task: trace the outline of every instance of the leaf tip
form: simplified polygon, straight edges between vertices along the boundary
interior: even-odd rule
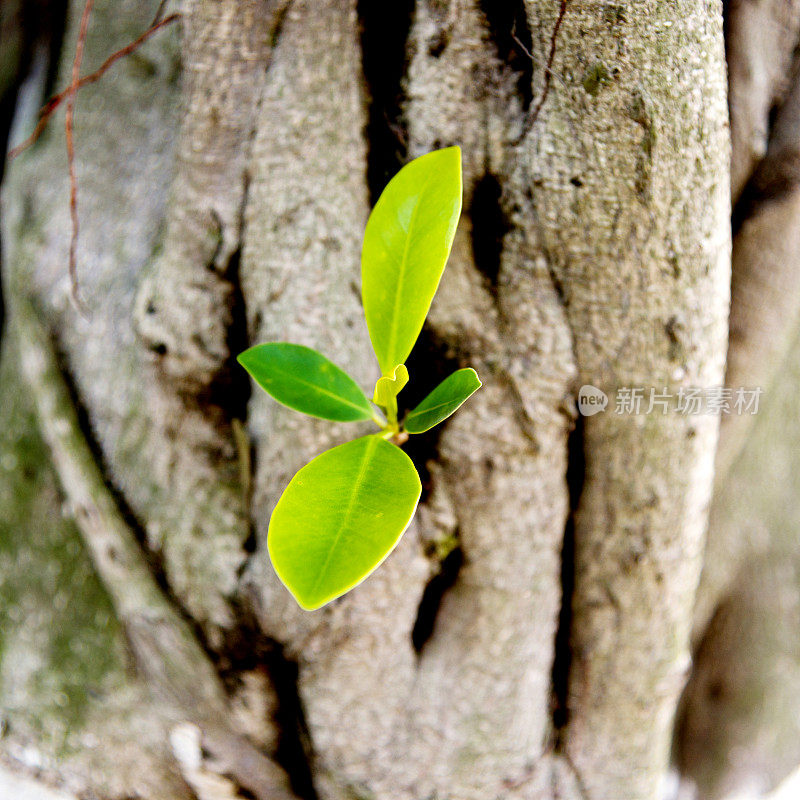
[[[462,162],[462,155],[461,148],[457,145],[452,145],[440,151],[442,155],[443,155],[452,161],[454,166],[458,172],[459,185],[461,184]]]
[[[253,348],[251,347],[241,352],[236,356],[236,360],[241,367],[250,374],[252,375],[251,368],[252,362],[251,357]]]
[[[317,600],[304,600],[289,590],[290,592],[299,606],[303,611],[310,612],[315,611],[332,601],[333,598],[321,601]]]

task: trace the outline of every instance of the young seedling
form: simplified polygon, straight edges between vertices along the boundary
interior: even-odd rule
[[[414,515],[421,492],[421,482],[411,459],[399,447],[410,435],[423,433],[449,417],[482,384],[473,368],[460,369],[448,377],[400,421],[396,397],[410,379],[405,363],[421,330],[449,255],[462,206],[461,155],[457,146],[428,153],[404,166],[383,191],[367,222],[362,251],[362,299],[368,330],[382,373],[374,389],[373,404],[350,376],[317,351],[297,344],[273,342],[256,345],[237,356],[240,363],[263,389],[283,405],[315,417],[343,422],[372,420],[381,431],[333,448],[316,457],[293,477],[276,505],[268,528],[268,550],[276,573],[303,609],[314,610],[347,592],[367,577],[393,550]]]

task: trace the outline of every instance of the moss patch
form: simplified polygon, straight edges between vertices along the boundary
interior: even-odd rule
[[[84,720],[88,699],[103,695],[109,673],[120,674],[119,630],[110,602],[94,571],[74,523],[62,513],[62,500],[45,444],[40,438],[28,390],[21,382],[7,336],[0,361],[0,408],[4,409],[0,431],[0,689],[4,715],[12,728],[16,721],[57,747],[63,746],[70,731]]]
[[[598,61],[587,68],[582,77],[582,84],[585,91],[592,96],[596,96],[603,86],[609,84],[611,80],[611,76],[606,66],[602,62]]]

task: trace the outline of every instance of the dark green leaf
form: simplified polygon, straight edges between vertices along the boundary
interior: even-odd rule
[[[436,387],[417,407],[408,413],[403,426],[407,432],[416,434],[425,432],[451,415],[482,385],[474,369],[466,368],[457,371],[449,376]]]
[[[239,355],[238,360],[260,386],[279,402],[293,409],[316,417],[338,421],[354,421],[373,418],[373,411],[364,393],[351,377],[321,354],[310,348],[300,345],[281,342],[272,342],[254,346]]]

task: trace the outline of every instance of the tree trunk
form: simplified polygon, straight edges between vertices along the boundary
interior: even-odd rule
[[[577,416],[578,387],[655,390],[721,386],[724,377],[730,290],[730,160],[722,3],[697,0],[620,2],[405,0],[385,8],[360,0],[185,0],[182,18],[77,96],[79,280],[88,315],[71,304],[66,262],[70,233],[67,166],[60,120],[7,171],[3,204],[4,285],[11,316],[3,346],[0,406],[9,410],[0,441],[0,594],[3,618],[0,669],[6,734],[0,752],[10,768],[79,797],[386,799],[653,800],[664,795],[677,701],[687,676],[694,614],[698,641],[721,596],[722,578],[708,590],[706,612],[694,609],[714,474],[719,417],[653,413]],[[233,358],[250,343],[281,339],[317,347],[369,388],[378,376],[360,306],[357,263],[368,210],[391,175],[409,158],[454,143],[464,151],[464,216],[428,322],[407,366],[421,394],[454,365],[476,365],[485,387],[439,432],[419,437],[408,450],[424,477],[424,501],[392,557],[355,591],[315,613],[300,610],[274,575],[266,549],[268,516],[290,477],[307,459],[352,435],[352,429],[295,415],[246,383]],[[157,5],[96,0],[86,47],[85,72],[145,30]],[[754,374],[746,356],[771,329],[745,312],[738,386]],[[59,85],[68,83],[83,2],[71,2]],[[737,195],[762,156],[733,161]],[[689,758],[678,757],[685,774],[710,793],[728,770],[703,783]],[[793,752],[768,772],[773,783],[795,765]],[[755,606],[761,571],[737,609]],[[785,298],[784,329],[797,314]],[[675,752],[694,751],[688,733]]]

